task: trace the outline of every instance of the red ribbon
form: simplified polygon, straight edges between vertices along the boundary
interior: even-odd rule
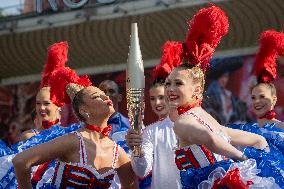
[[[266,112],[265,115],[258,117],[258,119],[264,119],[271,120],[276,118],[276,112],[273,110]]]
[[[188,105],[189,106],[183,107],[179,107],[177,108],[178,114],[179,115],[180,115],[186,112],[195,107],[200,107],[202,102],[201,100],[197,100],[196,102]]]
[[[48,129],[54,125],[58,123],[59,123],[59,119],[58,119],[54,121],[45,121],[47,120],[42,121],[42,126],[44,129]]]
[[[43,175],[48,168],[49,164],[50,163],[53,161],[49,161],[47,162],[46,162],[40,165],[33,174],[32,177],[32,181],[35,181],[36,183],[40,181],[41,180]]]
[[[86,127],[88,129],[92,131],[95,131],[105,136],[109,136],[109,134],[110,134],[112,130],[112,126],[110,125],[109,125],[106,127],[102,129],[102,128],[96,125],[91,125],[87,124]]]
[[[253,185],[253,182],[251,181],[247,181],[245,184],[241,179],[240,174],[240,170],[237,168],[234,169],[229,171],[228,171],[226,175],[221,179],[219,179],[215,180],[214,184],[212,188],[213,189],[218,189],[224,187],[228,188],[229,189],[248,189],[250,185]]]

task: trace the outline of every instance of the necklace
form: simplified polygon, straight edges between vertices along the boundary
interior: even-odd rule
[[[264,119],[271,120],[276,118],[276,112],[273,110],[266,112],[265,115],[258,117],[258,119]]]
[[[57,125],[55,124],[59,123],[59,119],[54,120],[56,121],[45,121],[47,120],[42,121],[42,126],[44,129],[48,129],[54,125]]]
[[[90,130],[93,131],[97,132],[103,135],[104,136],[109,136],[109,134],[110,134],[112,130],[112,126],[110,125],[109,125],[106,127],[102,129],[102,128],[96,125],[91,125],[87,124],[85,127]]]
[[[197,101],[184,107],[179,107],[177,108],[178,114],[179,115],[180,115],[186,112],[195,107],[200,107],[202,102],[201,100],[197,100]]]

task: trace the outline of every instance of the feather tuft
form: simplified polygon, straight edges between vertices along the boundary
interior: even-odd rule
[[[277,74],[276,67],[276,60],[278,56],[284,56],[284,33],[279,32],[272,30],[267,30],[261,34],[260,41],[260,47],[258,52],[256,56],[256,60],[254,68],[254,73],[256,76],[259,82],[270,82],[276,79]]]
[[[65,103],[69,103],[72,101],[71,100],[66,91],[66,88],[68,84],[73,83],[85,87],[91,86],[92,84],[88,77],[89,76],[85,76],[79,77],[76,73],[76,72],[68,67],[62,67],[52,72],[52,73],[49,80],[49,86],[51,87],[50,96],[51,101],[56,105],[60,107],[64,105]]]
[[[47,59],[43,73],[42,72],[41,88],[43,87],[47,87],[49,82],[48,81],[50,76],[53,71],[60,67],[64,67],[68,59],[67,57],[68,51],[68,43],[66,42],[60,42],[52,45],[48,48],[47,57]]]

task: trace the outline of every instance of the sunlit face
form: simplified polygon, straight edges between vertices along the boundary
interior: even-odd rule
[[[93,119],[96,119],[98,117],[104,117],[112,115],[115,111],[113,107],[112,101],[110,99],[103,91],[98,88],[93,86],[88,86],[90,87],[85,88],[83,92],[83,99],[84,103],[80,109],[80,113],[84,116],[84,114],[88,113]]]
[[[46,87],[43,87],[38,93],[36,97],[36,112],[39,122],[44,121],[54,121],[60,118],[60,114],[59,109],[55,104],[54,105],[50,99],[50,88]]]
[[[197,86],[193,85],[192,79],[189,77],[189,73],[188,70],[183,70],[175,68],[170,74],[167,78],[165,83],[166,91],[166,95],[170,106],[182,107],[192,103],[194,99],[192,98],[194,93],[195,87]]]
[[[118,104],[122,99],[121,100],[121,95],[119,94],[119,90],[117,84],[115,82],[107,80],[108,81],[103,82],[99,85],[99,89],[103,91],[112,101],[115,106],[119,105]]]
[[[164,86],[156,86],[158,87],[154,87],[150,88],[149,93],[150,97],[150,101],[151,107],[154,112],[159,118],[163,118],[167,116],[168,114],[169,109],[167,104],[166,101],[165,91]]]
[[[267,86],[263,85],[259,85],[255,87],[254,87],[251,93],[252,105],[252,109],[256,116],[260,117],[264,115],[266,113],[274,108],[277,98],[271,94],[271,91]]]

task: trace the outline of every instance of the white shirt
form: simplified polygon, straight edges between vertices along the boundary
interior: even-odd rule
[[[173,123],[168,117],[161,121],[156,122],[146,127],[143,133],[143,138],[142,149],[145,155],[141,158],[132,156],[131,161],[133,169],[137,176],[142,177],[146,176],[152,171],[152,176],[151,189],[163,189],[167,188],[172,189],[177,189],[181,188],[180,180],[179,171],[176,166],[175,161],[175,155],[174,150],[177,144],[176,136],[173,130]]]

